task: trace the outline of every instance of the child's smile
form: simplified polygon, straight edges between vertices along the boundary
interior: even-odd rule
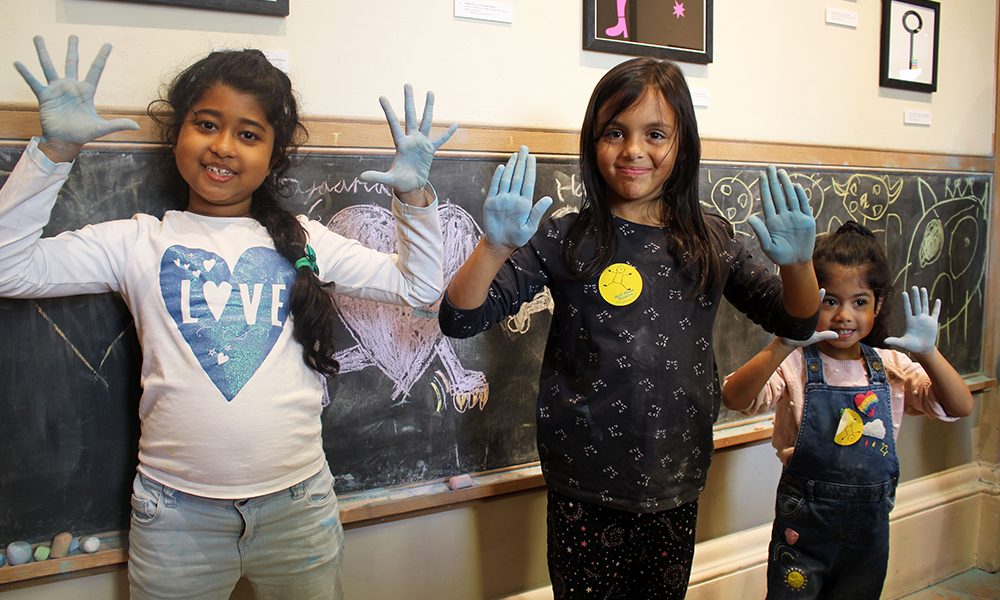
[[[224,85],[216,85],[206,91],[192,107],[190,117],[182,124],[174,149],[175,159],[180,173],[190,188],[188,210],[201,215],[223,217],[245,216],[249,213],[251,196],[269,174],[272,163],[271,157],[274,140],[274,132],[254,97]]]
[[[862,270],[840,266],[835,266],[826,281],[822,285],[827,291],[822,303],[817,331],[831,330],[838,334],[838,339],[819,342],[820,350],[832,358],[840,360],[858,359],[861,355],[859,344],[872,330],[879,307],[872,290],[865,285]]]

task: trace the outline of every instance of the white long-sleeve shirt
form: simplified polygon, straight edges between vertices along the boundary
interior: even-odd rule
[[[267,230],[252,218],[218,218],[171,210],[160,219],[147,215],[97,224],[50,238],[40,238],[58,193],[69,174],[71,163],[51,163],[32,141],[0,192],[0,297],[35,298],[110,292],[119,293],[133,314],[143,354],[141,377],[139,471],[155,480],[187,493],[216,498],[250,498],[284,489],[319,472],[324,464],[320,418],[323,387],[315,373],[304,364],[300,344],[294,340],[287,302],[295,271],[275,250]],[[435,302],[442,292],[442,237],[436,201],[430,207],[414,207],[392,200],[397,223],[398,254],[383,254],[332,232],[318,222],[300,217],[316,254],[321,280],[335,282],[335,293],[377,301],[416,306]]]

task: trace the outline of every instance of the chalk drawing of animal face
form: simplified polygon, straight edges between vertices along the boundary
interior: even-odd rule
[[[878,221],[885,217],[891,205],[896,201],[902,188],[903,181],[901,178],[892,184],[888,175],[878,176],[863,174],[853,174],[844,185],[833,179],[833,186],[836,194],[843,198],[843,205],[852,218],[871,229],[870,221]]]
[[[897,278],[902,288],[907,290],[914,285],[927,287],[932,298],[941,300],[942,304],[939,320],[940,335],[948,337],[965,337],[970,307],[982,306],[986,274],[986,263],[981,261],[979,268],[973,268],[987,244],[989,216],[988,211],[988,194],[979,199],[973,195],[971,186],[957,179],[946,190],[946,198],[938,200],[933,190],[922,180],[918,180],[921,203],[924,211],[919,221],[913,224],[906,265]]]
[[[733,224],[737,226],[746,222],[748,217],[753,213],[754,205],[754,196],[749,184],[740,179],[740,174],[724,177],[712,183],[712,187],[709,203],[704,203],[708,209],[723,216]],[[709,172],[709,180],[711,183],[711,172]]]
[[[437,322],[437,306],[414,308],[387,304],[335,295],[334,300],[343,322],[357,342],[356,346],[337,352],[335,356],[340,363],[342,373],[357,371],[374,365],[395,383],[392,400],[405,402],[414,383],[419,380],[436,355],[444,363],[447,377],[443,383],[460,413],[473,405],[485,406],[488,396],[488,387],[483,373],[462,368],[449,340],[443,337]],[[327,223],[330,230],[361,242],[365,246],[387,253],[395,252],[397,244],[395,220],[390,211],[377,205],[353,205],[340,211]],[[442,204],[438,210],[444,236],[444,281],[446,286],[474,248],[479,238],[479,229],[472,217],[462,208],[453,204]]]
[[[802,173],[790,173],[789,177],[792,183],[801,185],[806,195],[814,217],[818,222],[822,214],[825,200],[825,193],[829,186],[825,187],[821,176],[812,176]]]

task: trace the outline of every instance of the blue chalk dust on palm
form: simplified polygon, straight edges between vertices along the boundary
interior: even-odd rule
[[[259,368],[277,341],[288,315],[287,300],[296,273],[291,265],[275,250],[263,247],[253,247],[246,250],[232,269],[221,256],[206,250],[175,245],[166,250],[161,260],[159,281],[162,295],[169,313],[205,372],[227,400],[231,402]]]

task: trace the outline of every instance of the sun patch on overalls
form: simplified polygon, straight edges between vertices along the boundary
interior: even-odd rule
[[[639,272],[631,265],[624,263],[615,263],[606,268],[602,273],[599,279],[599,290],[602,297],[605,301],[614,306],[625,306],[635,301],[641,293],[643,288],[643,281]]]
[[[784,579],[785,583],[790,589],[797,590],[801,590],[805,588],[808,582],[808,579],[802,570],[795,567],[791,567],[786,570],[786,573]]]
[[[852,409],[844,409],[837,427],[834,442],[839,445],[846,446],[852,445],[861,439],[863,432],[863,422],[860,416]]]

